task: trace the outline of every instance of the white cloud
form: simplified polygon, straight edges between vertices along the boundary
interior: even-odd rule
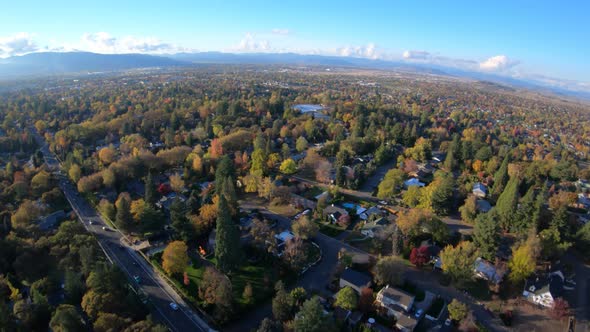
[[[246,33],[237,46],[232,50],[240,52],[268,52],[272,50],[270,44],[267,40],[259,40],[254,34],[250,33]]]
[[[25,54],[37,51],[39,48],[33,40],[33,35],[23,32],[21,32],[14,35],[5,37],[0,37],[0,57],[6,57]]]
[[[488,58],[484,61],[479,63],[479,69],[486,71],[504,71],[518,65],[519,62],[511,59],[504,55],[499,55]]]
[[[405,50],[402,55],[404,59],[421,59],[419,60],[430,58],[431,56],[431,54],[430,53],[426,51],[410,50]]]
[[[365,58],[376,59],[380,58],[380,54],[377,49],[376,45],[374,43],[370,43],[365,46],[348,46],[337,49],[337,54],[341,56],[350,57],[360,57]]]
[[[270,32],[272,32],[272,34],[281,35],[288,35],[292,32],[288,29],[274,29]]]
[[[143,37],[127,36],[120,38],[111,36],[111,35],[105,32],[98,32],[96,33],[85,33],[81,38],[81,44],[79,48],[86,51],[101,53],[146,53],[157,54],[182,51],[183,49],[155,38],[151,37]]]

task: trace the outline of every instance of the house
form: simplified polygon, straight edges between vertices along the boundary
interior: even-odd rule
[[[579,192],[577,202],[578,206],[583,208],[586,209],[590,209],[590,198],[585,195],[586,194],[580,193]]]
[[[359,214],[358,214],[361,220],[367,220],[373,216],[373,215],[381,217],[384,214],[382,210],[375,206],[374,206],[365,210],[363,213]]]
[[[387,314],[390,316],[394,316],[399,319],[401,317],[410,312],[415,300],[415,296],[410,294],[406,292],[387,285],[387,286],[379,291],[376,298],[376,303],[384,309],[387,310]]]
[[[405,181],[404,182],[404,188],[407,189],[412,186],[424,187],[426,185],[417,178],[411,178]]]
[[[348,215],[348,213],[345,209],[338,207],[333,204],[324,209],[323,212],[324,217],[326,217],[331,221],[329,222],[335,223],[338,221],[341,216]]]
[[[482,199],[478,199],[476,202],[476,210],[479,212],[486,213],[490,211],[492,207],[490,203],[486,200]]]
[[[475,197],[485,198],[487,195],[487,187],[483,184],[479,182],[477,183],[475,183],[472,190],[473,195],[477,196]]]
[[[409,315],[400,315],[396,320],[396,328],[401,332],[413,332],[418,322],[413,316]]]
[[[497,285],[501,283],[507,271],[498,269],[495,265],[480,257],[475,260],[474,266],[474,272],[476,276],[480,278],[488,281],[493,284]]]
[[[291,240],[295,237],[294,234],[289,231],[284,231],[280,233],[275,235],[275,239],[277,240],[277,257],[281,257],[284,251],[286,243]]]
[[[541,277],[534,277],[526,280],[523,296],[529,301],[535,304],[548,308],[552,307],[556,298],[563,296],[564,290],[572,290],[573,287],[566,285],[565,278],[561,271],[555,271]]]
[[[186,197],[180,194],[177,195],[176,193],[172,192],[163,197],[155,204],[158,208],[163,209],[166,211],[169,211],[171,205],[177,197],[181,202],[186,202]]]
[[[361,229],[361,233],[365,236],[370,238],[374,238],[375,237],[383,232],[385,228],[389,223],[385,218],[382,217],[378,219],[370,222],[366,221],[365,222]]]
[[[353,289],[359,294],[361,293],[361,289],[365,287],[370,287],[372,283],[372,280],[370,276],[360,272],[354,270],[347,267],[343,272],[340,277],[339,286],[340,288],[349,287]]]

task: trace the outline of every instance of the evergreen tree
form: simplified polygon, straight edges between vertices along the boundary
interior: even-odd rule
[[[148,171],[148,173],[145,181],[144,200],[147,204],[154,204],[156,201],[156,191],[151,172]]]
[[[170,206],[170,215],[171,225],[174,230],[179,238],[186,242],[192,240],[195,234],[194,228],[186,216],[187,210],[186,205],[179,199],[176,197]]]
[[[397,225],[393,225],[394,229],[392,236],[392,255],[397,256],[401,254],[403,247],[403,235],[401,231]]]
[[[461,142],[458,134],[454,134],[453,139],[449,147],[444,163],[445,168],[449,171],[455,170],[459,164],[459,161],[461,153]]]
[[[132,225],[133,219],[132,215],[130,211],[130,201],[126,195],[121,195],[116,203],[116,208],[117,208],[115,221],[118,227],[125,231],[128,231]]]
[[[473,236],[473,242],[478,247],[482,257],[490,261],[494,260],[498,248],[499,236],[499,229],[495,210],[493,210],[488,213],[480,214],[476,219]]]
[[[492,190],[492,197],[498,197],[503,192],[507,182],[508,182],[508,166],[509,158],[510,157],[506,156],[503,161],[500,167],[494,175],[494,184]]]
[[[293,306],[293,300],[289,293],[286,292],[283,284],[280,280],[276,283],[275,288],[276,294],[272,301],[272,309],[273,315],[275,319],[281,322],[290,319],[292,314]]]
[[[531,216],[531,227],[534,227],[536,231],[537,230],[539,229],[539,225],[541,220],[541,216],[543,211],[543,209],[547,195],[547,184],[545,183],[541,191],[537,196],[535,201],[534,208],[533,212]]]
[[[294,332],[326,332],[337,331],[333,318],[330,314],[325,314],[324,309],[321,304],[318,297],[314,295],[314,297],[304,302],[294,321]]]
[[[532,186],[523,197],[520,202],[520,206],[517,211],[517,215],[512,230],[517,233],[523,235],[527,234],[533,224],[533,221],[532,217],[535,211],[535,190]]]
[[[220,195],[218,206],[218,213],[216,229],[216,239],[215,254],[217,261],[217,267],[222,271],[226,273],[233,271],[238,266],[240,257],[239,237],[239,233],[231,218],[229,207],[227,201],[223,195]]]
[[[230,178],[231,184],[235,183],[235,171],[233,163],[227,155],[223,155],[218,161],[217,168],[215,174],[215,187],[217,194],[221,194],[223,189],[222,189],[227,178]]]
[[[518,197],[518,189],[520,180],[516,177],[512,177],[509,181],[501,195],[499,197],[496,205],[496,209],[499,217],[500,225],[502,229],[507,230],[511,229],[514,222],[517,209]]]

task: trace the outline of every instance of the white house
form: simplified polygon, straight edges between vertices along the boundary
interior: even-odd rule
[[[479,183],[475,183],[473,187],[472,192],[475,196],[482,198],[485,198],[487,195],[487,188],[484,184],[477,182]]]
[[[394,316],[397,318],[401,317],[410,312],[415,300],[415,296],[408,293],[404,291],[391,287],[388,284],[386,287],[381,289],[378,293],[376,299],[376,303],[385,309],[386,309],[389,316]]]
[[[563,295],[564,290],[570,290],[574,288],[565,286],[565,277],[561,271],[554,271],[542,277],[535,277],[527,280],[525,286],[523,293],[523,296],[529,301],[547,308],[552,308],[556,298],[564,296]]]

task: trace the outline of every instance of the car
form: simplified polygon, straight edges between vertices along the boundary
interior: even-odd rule
[[[444,323],[445,326],[450,326],[452,322],[450,318],[447,318]]]
[[[107,230],[105,226],[104,227],[103,225],[102,230],[106,231]]]
[[[89,224],[92,225],[95,223],[93,221],[89,221]]]
[[[141,277],[137,275],[136,274],[133,278],[135,282],[139,284],[140,282],[141,284]]]
[[[179,307],[175,302],[172,302],[169,304],[171,309],[175,311],[176,311],[180,308]]]
[[[417,318],[417,319],[421,317],[424,312],[424,310],[422,309],[418,309],[415,314],[415,318]]]

